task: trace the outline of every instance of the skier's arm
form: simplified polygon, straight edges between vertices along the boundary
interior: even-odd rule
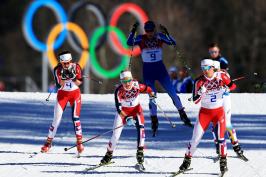
[[[201,80],[199,78],[195,80],[193,87],[193,93],[192,91],[193,95],[193,100],[195,104],[199,103],[201,99],[201,94],[199,94],[203,84]]]
[[[174,38],[169,35],[167,37],[166,35],[162,33],[158,33],[158,38],[165,43],[169,45],[176,45],[176,41],[173,39]]]
[[[118,113],[121,117],[122,118],[126,117],[126,114],[122,111],[122,107],[119,96],[119,90],[122,86],[121,84],[120,86],[116,88],[114,96],[115,96],[115,105]]]
[[[127,45],[131,46],[138,45],[140,44],[142,39],[142,35],[139,35],[135,37],[135,33],[131,32],[129,35],[128,39],[127,40]]]
[[[227,87],[230,89],[231,92],[233,90],[236,89],[236,84],[232,81],[231,80],[228,75],[227,75],[224,73],[222,73],[221,76],[223,82],[226,86]]]
[[[76,69],[75,73],[76,71],[76,76],[73,80],[74,83],[78,86],[80,86],[82,83],[83,78],[82,77],[82,72],[81,68],[79,64],[76,64]]]
[[[61,68],[59,63],[54,69],[54,78],[56,85],[57,89],[59,89],[64,83],[64,81],[62,79]]]

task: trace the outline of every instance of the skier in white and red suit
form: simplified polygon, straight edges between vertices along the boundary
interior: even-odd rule
[[[179,168],[182,172],[189,168],[191,162],[191,158],[196,150],[196,148],[209,125],[211,121],[215,127],[215,131],[218,136],[218,140],[220,155],[220,169],[222,173],[227,171],[227,165],[226,154],[227,156],[226,147],[226,142],[224,136],[226,129],[225,114],[223,106],[223,96],[224,92],[229,90],[233,90],[237,87],[230,79],[226,73],[222,72],[214,72],[214,63],[212,59],[203,59],[201,62],[201,67],[203,74],[195,80],[193,91],[193,100],[197,105],[201,100],[201,106],[199,111],[199,115],[196,123],[194,126],[193,135],[188,147],[184,160],[182,164]]]
[[[139,101],[139,97],[140,93],[148,93],[151,98],[156,98],[151,88],[144,84],[140,84],[137,80],[133,80],[131,72],[129,70],[125,70],[120,73],[120,78],[121,84],[116,88],[115,93],[115,102],[117,111],[114,122],[113,127],[114,128],[121,126],[120,128],[114,130],[111,139],[108,144],[107,151],[105,155],[101,161],[101,164],[106,164],[110,162],[112,158],[113,152],[115,149],[121,134],[124,124],[130,125],[134,125],[136,127],[138,136],[137,141],[137,152],[136,157],[139,164],[142,164],[144,161],[144,156],[143,151],[145,138],[144,123],[144,117],[142,108]]]
[[[80,119],[81,103],[81,95],[79,86],[82,84],[82,71],[80,65],[72,61],[72,56],[69,51],[65,51],[58,54],[60,62],[54,69],[54,76],[56,84],[58,88],[57,97],[54,109],[54,118],[49,130],[47,139],[44,145],[41,149],[41,152],[48,152],[51,147],[52,140],[55,136],[62,117],[63,112],[65,109],[68,102],[70,103],[72,110],[72,119],[76,136],[77,142],[77,150],[79,154],[84,150],[84,146],[82,144],[82,131]]]

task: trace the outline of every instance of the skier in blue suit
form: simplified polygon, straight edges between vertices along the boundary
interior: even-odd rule
[[[176,93],[164,64],[162,60],[162,46],[164,42],[168,45],[176,45],[175,40],[171,36],[158,32],[157,34],[155,31],[155,25],[153,21],[147,21],[144,25],[145,34],[141,35],[134,36],[138,26],[138,23],[135,23],[128,38],[127,43],[130,46],[139,45],[141,51],[141,55],[143,63],[143,75],[144,83],[152,88],[152,89],[156,94],[155,82],[157,79],[166,91],[173,101],[173,102],[179,113],[181,120],[187,125],[192,127],[191,121],[189,120],[179,97]],[[149,105],[150,113],[152,124],[153,136],[155,136],[158,128],[157,107],[156,103],[150,100]]]

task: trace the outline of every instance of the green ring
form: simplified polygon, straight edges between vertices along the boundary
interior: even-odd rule
[[[121,63],[118,66],[111,70],[107,70],[101,67],[97,60],[95,51],[96,52],[95,47],[96,49],[98,39],[107,31],[107,32],[114,31],[120,39],[121,42],[123,46],[124,47],[128,49],[128,47],[126,41],[127,40],[125,35],[124,35],[122,31],[115,27],[109,26],[105,27],[98,27],[93,34],[91,39],[90,44],[89,50],[91,61],[92,67],[96,73],[98,75],[103,78],[107,78],[106,79],[110,78],[114,78],[119,75],[121,71],[128,67],[129,59],[129,57],[125,55],[123,55],[121,59]]]

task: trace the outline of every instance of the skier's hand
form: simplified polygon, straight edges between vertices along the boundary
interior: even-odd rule
[[[230,88],[228,86],[224,86],[223,88],[224,90],[224,95],[228,95],[230,92]]]
[[[153,103],[157,97],[155,93],[153,92],[152,91],[149,95],[149,98]]]
[[[131,30],[132,33],[135,33],[139,25],[139,23],[137,21],[133,26]]]
[[[74,81],[76,80],[76,72],[74,68],[75,67],[70,67],[68,70],[69,74],[68,75],[68,79],[70,79]]]
[[[67,78],[67,72],[69,72],[65,69],[62,69],[61,72],[61,78],[62,80],[66,80]]]
[[[166,27],[160,24],[160,28],[163,33],[169,36],[169,33]]]
[[[201,86],[197,93],[199,95],[201,95],[207,92],[207,90],[205,86],[203,86],[205,85]]]
[[[136,121],[132,118],[134,117],[127,117],[126,120],[126,124],[129,126],[135,126]]]
[[[126,113],[125,114],[122,110],[119,114],[121,118],[125,118],[127,116]]]

